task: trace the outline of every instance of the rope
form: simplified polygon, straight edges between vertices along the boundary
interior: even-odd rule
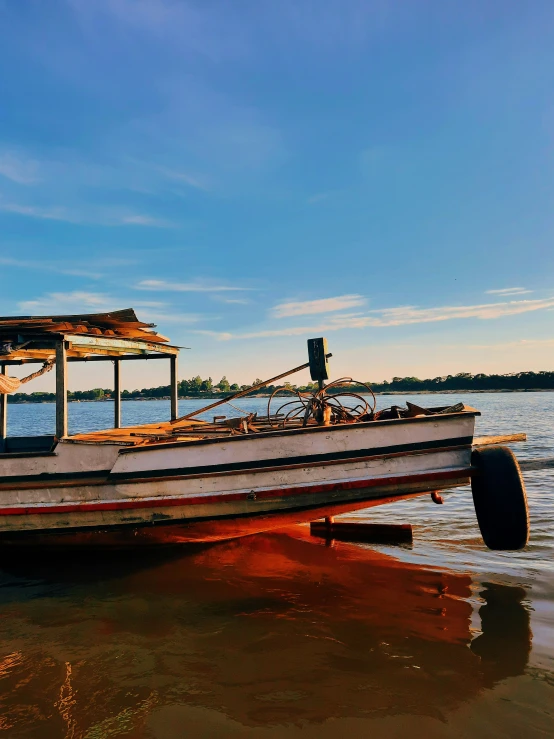
[[[323,425],[331,425],[339,423],[354,423],[358,421],[373,420],[375,414],[376,398],[371,388],[364,383],[355,381],[351,378],[342,378],[332,382],[320,389],[313,392],[304,392],[291,388],[282,387],[275,390],[269,398],[267,414],[269,423],[273,427],[286,427],[289,423],[293,425],[301,420],[304,427],[311,421]],[[284,391],[289,392],[296,396],[281,405],[272,418],[271,411],[271,404],[277,394]],[[365,388],[371,397],[371,403],[362,396],[350,389],[351,386]],[[326,394],[331,388],[336,391],[330,395]],[[348,398],[348,404],[344,401]]]
[[[21,379],[3,374],[0,374],[0,394],[7,394],[12,393],[19,389],[20,386],[48,372],[53,368],[55,360],[53,358],[45,361],[41,369]]]

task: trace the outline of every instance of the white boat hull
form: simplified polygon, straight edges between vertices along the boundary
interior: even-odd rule
[[[118,444],[74,443],[71,439],[59,442],[52,454],[0,456],[0,545],[51,543],[91,546],[210,541],[271,529],[296,521],[305,521],[467,483],[471,472],[471,451],[475,413],[461,412],[455,414],[293,430],[190,442],[176,442],[128,448]]]

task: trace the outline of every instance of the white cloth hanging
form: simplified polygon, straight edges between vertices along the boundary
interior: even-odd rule
[[[0,394],[7,394],[12,393],[19,389],[20,386],[41,375],[51,370],[54,365],[54,359],[48,359],[43,365],[41,369],[21,379],[0,373]]]

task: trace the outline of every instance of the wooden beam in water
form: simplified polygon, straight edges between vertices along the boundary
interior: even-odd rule
[[[310,527],[310,533],[315,536],[328,539],[357,542],[380,543],[398,544],[403,543],[412,543],[413,539],[412,525],[408,524],[378,524],[348,521],[341,521],[331,518],[328,520],[311,522]]]
[[[473,440],[473,446],[481,446],[505,444],[509,443],[524,442],[528,439],[526,433],[518,433],[516,434],[489,436],[475,437]]]

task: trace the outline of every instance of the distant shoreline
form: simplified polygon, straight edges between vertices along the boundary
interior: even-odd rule
[[[444,395],[522,393],[553,393],[554,389],[542,388],[531,388],[527,389],[448,390],[390,391],[376,391],[374,396],[402,396],[425,395]],[[222,394],[205,394],[207,395],[180,396],[178,400],[223,400]],[[169,401],[169,396],[161,397],[121,398],[121,402],[148,402],[164,400]],[[24,400],[9,401],[9,405],[22,405],[55,404],[55,400],[38,400],[34,401]],[[69,399],[67,403],[114,403],[113,398],[77,400]],[[259,393],[251,396],[242,396],[250,399],[257,398],[269,398],[271,394],[263,394]],[[232,400],[232,394],[226,397]]]

